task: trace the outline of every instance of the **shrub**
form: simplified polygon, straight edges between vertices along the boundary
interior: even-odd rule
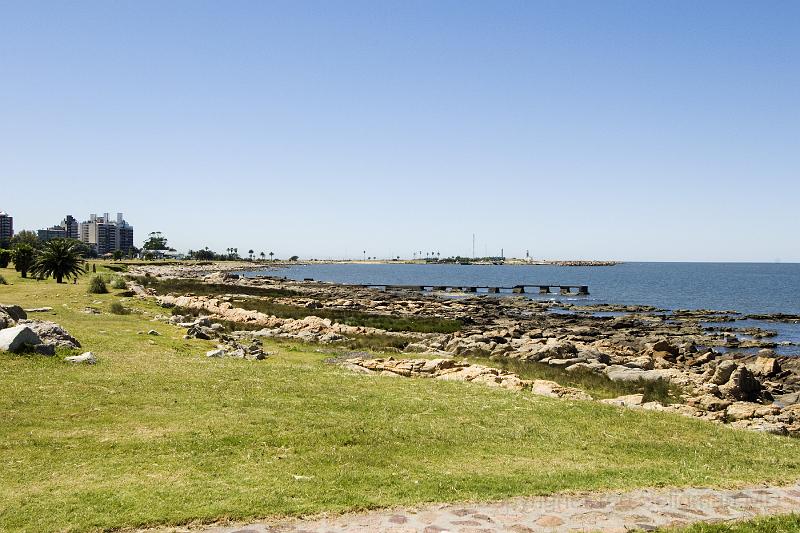
[[[0,276],[0,285],[7,285],[7,281],[5,279],[1,274]]]
[[[0,249],[0,268],[7,268],[11,260],[11,251],[4,249]]]
[[[125,281],[121,278],[118,277],[113,280],[111,284],[112,288],[117,289],[127,289],[127,285]]]
[[[99,276],[93,276],[90,281],[89,286],[88,292],[95,294],[101,294],[108,293],[107,287],[103,279]]]
[[[118,315],[125,315],[130,314],[130,310],[125,307],[119,302],[113,302],[109,307],[110,313]]]

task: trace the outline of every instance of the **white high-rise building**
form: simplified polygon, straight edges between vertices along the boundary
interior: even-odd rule
[[[81,241],[87,243],[100,255],[111,253],[118,250],[129,254],[133,248],[133,227],[124,220],[122,213],[117,213],[117,220],[111,220],[107,212],[101,217],[91,213],[89,220],[81,223],[79,227],[79,237]]]

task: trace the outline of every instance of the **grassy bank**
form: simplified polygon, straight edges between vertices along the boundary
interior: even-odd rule
[[[118,295],[88,295],[84,278],[78,286],[22,280],[12,270],[0,269],[11,285],[0,287],[0,302],[32,307],[53,306],[54,312],[37,316],[61,323],[100,359],[96,366],[68,366],[56,358],[0,354],[0,531],[77,531],[138,526],[342,511],[433,501],[489,499],[575,490],[621,489],[646,486],[729,485],[793,480],[800,477],[800,444],[798,440],[737,431],[672,415],[616,409],[590,402],[568,402],[462,383],[360,376],[326,364],[313,347],[284,343],[266,346],[277,353],[265,362],[207,358],[203,355],[214,343],[182,339],[183,330],[148,319],[163,310],[148,302],[124,301],[135,312],[125,315],[82,313],[87,305],[106,311]],[[161,336],[136,334],[154,328]]]

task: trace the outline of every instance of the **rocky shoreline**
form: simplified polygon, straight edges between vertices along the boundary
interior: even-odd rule
[[[405,291],[387,291],[310,281],[295,281],[274,277],[242,278],[219,269],[172,266],[137,267],[133,274],[165,278],[189,278],[224,286],[224,294],[209,296],[186,294],[159,294],[133,282],[133,289],[143,297],[156,298],[162,306],[204,315],[212,319],[244,326],[234,333],[235,338],[281,338],[331,345],[362,336],[379,335],[403,340],[403,353],[424,355],[394,360],[363,358],[345,363],[349,368],[400,374],[395,369],[407,366],[425,368],[425,360],[454,360],[459,357],[479,356],[498,361],[534,362],[565,372],[590,372],[614,382],[640,383],[663,382],[679,387],[682,392],[679,404],[644,406],[634,398],[617,399],[615,405],[663,410],[743,428],[786,435],[800,435],[800,358],[775,355],[774,331],[749,327],[746,340],[729,327],[707,325],[742,316],[733,311],[681,310],[670,313],[648,306],[602,305],[578,308],[516,296],[501,297],[475,296],[455,298]],[[463,326],[453,333],[422,333],[410,331],[387,331],[372,327],[348,325],[314,315],[324,311],[355,312],[394,317],[429,317],[459,321]],[[257,287],[291,291],[291,296],[269,297],[274,304],[309,310],[303,318],[281,318],[243,307],[242,302],[259,299],[243,289]],[[478,377],[488,372],[495,377],[480,380],[518,383],[509,376],[479,369]],[[773,316],[771,320],[792,321],[797,317]],[[457,366],[461,369],[462,376],[478,370]],[[191,317],[161,317],[174,322]],[[528,390],[534,385],[522,382],[520,390]],[[758,353],[736,353],[745,347]],[[619,316],[596,316],[599,311]],[[570,311],[554,313],[556,307]]]

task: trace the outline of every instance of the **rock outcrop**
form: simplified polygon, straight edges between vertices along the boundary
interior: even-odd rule
[[[592,400],[591,396],[579,389],[562,386],[552,381],[542,380],[524,380],[514,373],[500,369],[463,361],[455,361],[451,359],[395,359],[390,357],[374,359],[350,358],[341,363],[345,368],[364,374],[374,374],[386,376],[394,376],[430,378],[446,381],[462,381],[519,391],[529,391],[537,395],[574,400]]]

